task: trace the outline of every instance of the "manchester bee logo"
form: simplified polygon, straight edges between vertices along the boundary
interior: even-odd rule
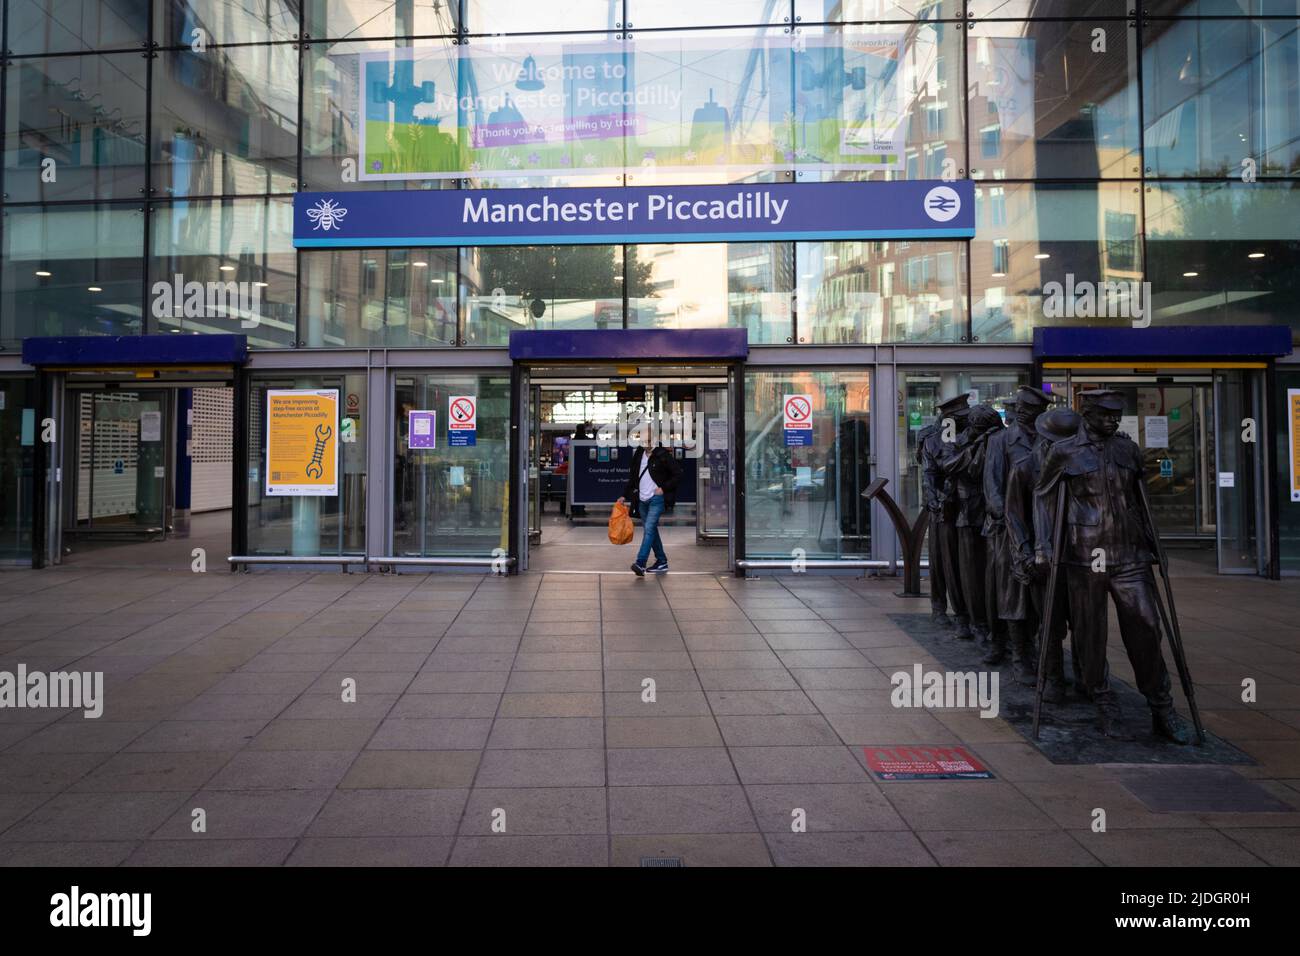
[[[314,230],[328,231],[339,228],[341,220],[347,215],[347,210],[339,206],[336,200],[318,200],[314,206],[306,210],[306,214],[314,224]]]

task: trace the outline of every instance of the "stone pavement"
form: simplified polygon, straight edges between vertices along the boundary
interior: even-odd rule
[[[464,574],[210,573],[69,566],[0,574],[0,670],[98,670],[106,673],[106,712],[99,720],[52,710],[0,710],[0,860],[7,864],[531,864],[638,865],[646,857],[679,857],[685,865],[1183,865],[1300,863],[1300,812],[1155,812],[1124,786],[1122,767],[1053,765],[1003,722],[967,711],[895,710],[888,699],[892,671],[936,664],[886,615],[927,611],[929,603],[896,598],[897,581],[797,575],[744,581],[725,576],[537,573],[506,579]],[[1290,806],[1300,805],[1300,592],[1297,583],[1211,576],[1189,564],[1179,568],[1175,586],[1206,725],[1258,761],[1230,770]],[[963,744],[996,773],[993,780],[876,782],[864,768],[864,744]],[[1112,623],[1112,663],[1118,678],[1130,676]],[[1257,681],[1258,703],[1242,703],[1241,680]],[[1091,831],[1095,807],[1107,810],[1107,832]],[[356,702],[340,700],[344,678],[356,680]],[[806,811],[807,832],[791,832],[794,809]],[[192,832],[194,809],[206,813],[206,833]],[[656,681],[656,702],[641,699],[646,677]]]

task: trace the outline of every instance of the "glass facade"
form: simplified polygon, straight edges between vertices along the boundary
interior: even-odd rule
[[[748,551],[751,556],[853,557],[871,554],[869,511],[857,494],[869,476],[847,467],[844,449],[868,449],[873,346],[1019,346],[1026,359],[899,360],[894,443],[888,468],[904,511],[917,512],[913,440],[938,394],[965,387],[997,405],[1030,376],[1027,347],[1036,329],[1057,324],[1126,328],[1134,316],[1062,309],[1060,291],[1087,285],[1148,289],[1151,325],[1274,324],[1300,331],[1300,6],[1279,0],[1152,0],[1134,14],[1123,0],[566,0],[305,0],[122,0],[2,0],[6,70],[0,71],[0,357],[34,336],[242,333],[259,354],[250,422],[248,548],[255,554],[371,554],[381,523],[395,555],[489,555],[507,518],[508,388],[473,349],[503,349],[515,330],[745,328],[752,350],[745,385]],[[293,248],[291,211],[296,192],[742,183],[876,181],[973,179],[977,230],[973,239],[861,240],[379,248]],[[337,499],[264,501],[259,483],[266,387],[339,387],[392,411],[392,426],[343,448],[344,485]],[[591,69],[626,124],[619,132],[495,154],[468,131],[569,120],[550,100],[572,68]],[[481,397],[480,447],[410,451],[401,409],[441,406],[457,388]],[[818,395],[813,447],[787,447],[769,425],[772,395]],[[396,459],[385,514],[366,513],[367,441],[384,443]],[[376,394],[362,357],[283,357],[296,350],[425,350],[390,363],[389,394]],[[1294,504],[1279,503],[1284,565],[1294,568]],[[772,348],[806,349],[808,371],[763,370],[801,367]],[[453,122],[440,124],[429,105],[450,98]],[[196,281],[208,294],[196,309],[184,287]]]
[[[727,0],[706,5],[642,0],[561,3],[465,0],[427,4],[342,0],[246,5],[227,0],[10,0],[4,3],[9,57],[3,80],[3,273],[0,277],[0,347],[15,348],[26,335],[224,331],[231,323],[156,314],[151,287],[160,277],[256,283],[265,309],[249,339],[254,348],[499,346],[512,328],[747,327],[753,344],[1028,343],[1036,326],[1058,321],[1043,292],[1055,282],[1150,282],[1155,323],[1281,323],[1297,329],[1295,197],[1300,175],[1300,10],[1272,0],[1149,3],[1135,20],[1118,0],[1030,3],[983,0]],[[592,250],[461,249],[331,253],[292,250],[287,209],[299,188],[335,190],[967,177],[978,181],[978,232],[972,241],[616,246]],[[534,89],[523,68],[543,71],[581,56],[629,65],[606,92],[644,100],[636,124],[615,139],[456,178],[368,177],[362,85],[379,56],[384,100],[421,135],[386,146],[406,170],[466,143],[420,120],[421,104],[454,90],[471,102],[495,83],[509,100]],[[826,164],[825,121],[848,108],[892,144],[855,164]],[[699,107],[652,101],[645,91],[661,83],[708,100]],[[457,72],[465,50],[512,65],[502,74]]]

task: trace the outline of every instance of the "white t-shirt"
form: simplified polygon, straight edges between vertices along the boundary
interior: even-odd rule
[[[655,494],[656,484],[650,474],[650,466],[651,450],[645,448],[640,466],[639,487],[639,497],[641,501],[649,501]]]

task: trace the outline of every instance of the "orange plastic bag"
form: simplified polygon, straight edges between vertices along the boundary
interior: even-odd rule
[[[634,536],[634,526],[629,514],[628,506],[622,502],[616,502],[613,506],[608,525],[608,534],[609,540],[612,544],[621,545],[630,543]]]

